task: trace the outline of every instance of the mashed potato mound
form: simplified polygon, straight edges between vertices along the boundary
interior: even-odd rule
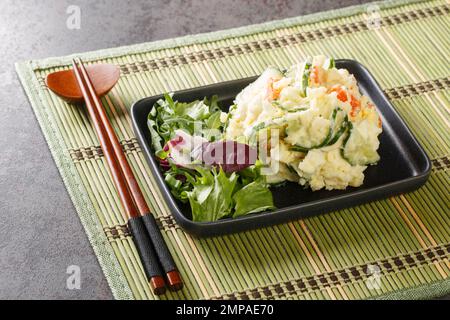
[[[287,180],[308,186],[313,190],[325,189],[329,190],[360,186],[364,179],[364,171],[368,165],[375,164],[378,160],[379,135],[382,131],[381,120],[376,108],[367,97],[361,94],[354,76],[344,69],[337,69],[332,58],[317,56],[293,66],[285,72],[270,67],[254,82],[245,88],[236,98],[227,120],[226,139],[251,141],[255,136],[260,136],[263,132],[270,137],[277,128],[279,140],[275,143],[270,139],[266,139],[263,146],[268,152],[267,165],[277,164],[278,171],[266,176],[268,183],[279,183]]]

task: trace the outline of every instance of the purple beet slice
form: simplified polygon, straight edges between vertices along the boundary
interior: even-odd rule
[[[236,172],[244,169],[254,164],[257,159],[257,150],[249,145],[229,140],[230,141],[223,140],[225,141],[209,142],[202,143],[202,162],[207,165],[218,167],[221,166],[224,171],[228,173]]]

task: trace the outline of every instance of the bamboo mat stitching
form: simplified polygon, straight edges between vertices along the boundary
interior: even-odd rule
[[[202,50],[194,52],[144,61],[139,61],[128,63],[120,64],[121,74],[125,76],[130,74],[158,70],[182,65],[186,65],[203,62],[216,59],[221,59],[237,55],[243,55],[260,51],[284,47],[353,33],[370,30],[367,25],[367,19],[354,22],[327,27],[320,29],[291,34],[284,36],[245,43],[241,43],[233,46]],[[450,11],[450,6],[446,4],[438,6],[413,10],[389,16],[381,17],[380,22],[381,26],[392,26],[441,15],[447,15]],[[45,87],[44,77],[38,77],[39,82]]]
[[[447,260],[450,255],[450,244],[444,244],[414,252],[408,253],[393,257],[388,257],[384,259],[360,265],[332,271],[292,280],[249,289],[243,291],[224,294],[220,296],[211,299],[239,299],[248,300],[250,295],[257,299],[262,298],[263,294],[265,298],[276,297],[286,297],[286,293],[302,293],[311,292],[315,290],[323,290],[328,287],[339,286],[343,286],[353,281],[366,280],[373,275],[370,268],[375,267],[380,270],[380,275],[384,275],[419,266],[426,265],[431,262]]]

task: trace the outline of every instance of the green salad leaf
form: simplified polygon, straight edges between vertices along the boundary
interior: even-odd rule
[[[151,118],[149,113],[148,121],[147,122],[151,137],[151,140],[152,146],[156,154],[160,153],[163,149],[161,136],[159,134],[157,130],[157,124],[155,119]]]
[[[166,93],[163,99],[158,100],[152,109],[148,116],[148,125],[152,139],[152,145],[157,152],[164,144],[175,136],[174,130],[181,129],[194,136],[195,129],[201,129],[204,136],[208,139],[208,133],[210,129],[220,130],[223,125],[220,121],[220,115],[221,111],[217,102],[217,96],[213,96],[210,100],[206,98],[202,100],[198,100],[188,103],[179,102],[173,100],[171,95]],[[199,128],[196,128],[196,122]]]
[[[232,198],[238,177],[237,173],[233,173],[228,177],[222,169],[220,168],[218,172],[214,168],[211,170],[199,167],[197,170],[201,176],[196,176],[192,191],[186,193],[191,205],[193,220],[199,222],[215,221],[230,215],[234,206],[233,198]]]
[[[253,213],[269,210],[275,209],[273,202],[272,194],[269,188],[260,180],[259,181],[255,181],[248,184],[234,194],[233,199],[235,202],[235,211],[233,215],[233,218]]]
[[[254,165],[252,165],[240,171],[239,172],[240,179],[242,187],[254,181],[259,180],[263,180],[263,178],[261,175],[261,168],[264,164],[259,160],[257,160]]]

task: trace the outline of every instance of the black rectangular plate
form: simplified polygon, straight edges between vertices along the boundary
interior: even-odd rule
[[[278,209],[274,211],[248,215],[234,219],[229,218],[213,222],[195,222],[191,220],[190,206],[175,200],[165,182],[151,148],[150,136],[147,124],[147,116],[155,102],[164,96],[161,95],[142,99],[133,104],[131,112],[134,129],[138,140],[148,161],[150,168],[174,218],[181,227],[188,232],[198,236],[209,236],[232,233],[276,224],[333,211],[379,199],[413,190],[424,184],[430,174],[431,164],[429,159],[423,149],[394,109],[376,81],[366,68],[356,61],[350,60],[337,60],[335,65],[339,68],[345,68],[355,76],[361,91],[371,99],[378,109],[383,121],[383,131],[380,137],[380,145],[379,152],[381,159],[377,165],[369,166],[365,172],[364,184],[357,188],[350,187],[345,190],[322,190],[313,192],[294,183],[289,183],[285,186],[277,188],[272,188],[275,204]],[[220,107],[226,111],[231,104],[234,98],[245,86],[254,81],[257,77],[252,77],[175,92],[174,100],[188,102],[218,94]]]

